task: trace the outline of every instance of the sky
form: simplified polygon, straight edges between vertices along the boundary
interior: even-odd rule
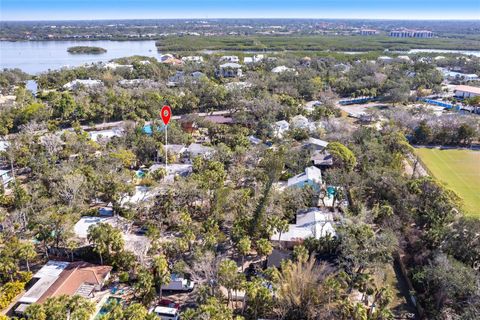
[[[354,0],[0,0],[0,20],[84,20],[107,19],[132,19],[209,18],[343,18],[366,19],[413,19],[417,20],[438,19],[480,19],[480,0]]]

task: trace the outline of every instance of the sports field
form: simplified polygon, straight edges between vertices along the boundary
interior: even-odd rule
[[[466,213],[471,216],[475,216],[480,218],[480,151],[460,150],[450,149],[452,150],[446,150],[422,148],[418,148],[416,151],[431,172],[436,178],[445,183],[448,188],[454,191],[463,199]]]

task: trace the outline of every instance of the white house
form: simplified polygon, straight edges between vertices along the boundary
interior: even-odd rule
[[[311,113],[312,112],[316,109],[314,108],[322,104],[321,102],[316,100],[317,101],[310,101],[305,104],[304,108],[306,111]]]
[[[104,83],[100,80],[86,79],[77,79],[66,83],[63,87],[64,89],[69,90],[76,89],[82,86],[86,87],[91,88],[104,85],[102,84]]]
[[[331,212],[324,212],[317,209],[311,209],[305,212],[297,213],[295,224],[289,224],[288,231],[281,233],[276,233],[271,236],[271,240],[275,242],[281,241],[280,242],[288,247],[292,247],[303,242],[306,238],[312,237],[316,239],[329,235],[336,238],[336,235],[334,217]]]
[[[398,61],[409,62],[411,62],[411,60],[409,56],[405,55],[399,55],[397,58]]]
[[[119,216],[105,217],[101,217],[83,216],[74,226],[74,231],[75,237],[86,245],[88,244],[88,229],[92,226],[98,225],[100,223],[106,223],[117,229],[121,230],[125,245],[125,250],[129,251],[140,257],[144,256],[150,247],[150,240],[145,236],[136,234],[131,231],[133,222]]]
[[[286,120],[282,120],[277,122],[272,125],[273,132],[273,136],[279,138],[283,138],[284,134],[289,130],[290,126],[290,125]]]
[[[115,70],[120,68],[121,69],[126,69],[130,71],[134,70],[133,69],[133,65],[125,65],[119,64],[115,62],[107,62],[103,67],[104,69],[108,69]]]
[[[135,190],[133,195],[126,195],[122,200],[120,205],[125,206],[129,204],[137,204],[144,201],[149,199],[155,195],[155,193],[151,191],[149,187],[145,186],[137,186],[136,185]]]
[[[114,137],[118,137],[122,136],[123,132],[123,130],[119,128],[115,128],[111,129],[94,131],[90,131],[89,133],[91,140],[95,141],[96,142],[103,141],[107,141]]]
[[[174,59],[174,56],[171,54],[162,54],[159,59],[160,62],[164,62],[170,60],[170,59]]]
[[[0,183],[4,186],[6,186],[13,178],[11,174],[11,170],[6,170],[0,169]]]
[[[4,154],[7,150],[10,144],[9,142],[4,140],[0,140],[0,160],[5,156]]]
[[[185,56],[187,57],[182,57],[181,61],[182,60],[184,62],[202,63],[203,63],[204,60],[202,56]]]
[[[260,144],[261,142],[262,144],[262,140],[252,135],[248,136],[248,138],[251,144],[256,145]]]
[[[385,63],[390,63],[394,61],[394,58],[387,56],[380,56],[376,59],[379,61]]]
[[[191,164],[180,164],[175,163],[171,164],[167,164],[166,169],[166,174],[167,172],[166,179],[168,181],[174,181],[176,176],[183,176],[183,177],[187,176],[192,173],[193,168]],[[154,164],[147,170],[150,172],[154,172],[160,169],[160,168],[164,168],[165,170],[165,164]]]
[[[227,78],[236,77],[241,77],[243,73],[242,72],[242,67],[240,64],[236,63],[228,62],[230,63],[225,63],[219,66],[219,67],[216,71],[217,78],[218,77],[223,77]]]
[[[203,77],[204,75],[205,77],[205,74],[199,71],[194,71],[196,72],[192,72],[191,75],[194,79],[199,79]]]
[[[188,156],[189,154],[190,159],[192,159],[197,156],[201,156],[205,158],[209,157],[213,154],[214,150],[212,147],[204,146],[201,144],[193,143],[188,146],[187,150]]]
[[[317,150],[315,151],[314,151],[310,159],[315,166],[332,166],[333,164],[333,158],[331,154],[326,150]]]
[[[473,74],[468,74],[447,70],[449,69],[440,68],[445,78],[449,80],[468,81],[475,81],[480,79],[479,75]]]
[[[328,146],[328,142],[323,140],[310,137],[304,144],[305,147],[312,150],[323,150]]]
[[[288,178],[287,187],[291,187],[302,188],[306,186],[311,186],[315,190],[319,190],[322,183],[322,179],[321,170],[315,166],[311,166],[306,168],[304,173],[299,174],[289,179]]]
[[[309,130],[310,128],[310,123],[308,119],[304,116],[302,115],[298,115],[294,117],[290,121],[292,128],[297,129],[302,129]]]
[[[288,72],[286,71],[294,72],[295,70],[296,69],[285,67],[287,66],[278,66],[274,68],[270,71],[273,73],[279,73]]]
[[[220,61],[222,61],[234,63],[239,63],[240,61],[238,56],[222,56],[220,59]]]
[[[225,88],[229,91],[237,90],[241,90],[246,89],[252,87],[252,84],[248,82],[244,82],[238,81],[240,82],[230,82],[226,84],[225,83]]]
[[[244,62],[245,64],[249,64],[261,62],[264,58],[264,55],[255,55],[252,57],[244,57]]]
[[[460,85],[455,87],[454,92],[455,97],[460,98],[468,98],[478,96],[480,96],[480,87],[476,87],[463,85]]]
[[[123,87],[131,87],[148,86],[146,85],[151,86],[158,85],[158,83],[153,80],[149,79],[123,79],[118,81],[119,85]]]
[[[185,145],[181,144],[169,144],[161,148],[163,149],[158,151],[165,151],[165,147],[166,148],[168,156],[172,154],[178,157],[180,157],[186,153],[187,151],[187,149]]]
[[[113,227],[117,228],[125,232],[129,230],[132,224],[132,223],[122,217],[118,216],[103,217],[91,216],[85,216],[80,218],[74,226],[74,233],[77,238],[82,240],[86,240],[88,235],[88,229],[92,226],[97,225],[101,223],[109,224]]]

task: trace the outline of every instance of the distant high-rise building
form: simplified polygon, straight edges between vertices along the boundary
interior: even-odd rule
[[[394,30],[389,33],[390,37],[405,38],[432,38],[433,36],[433,32],[425,30],[409,30],[404,29],[400,30]]]

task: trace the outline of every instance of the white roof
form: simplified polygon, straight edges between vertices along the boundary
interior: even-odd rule
[[[100,223],[107,223],[115,227],[117,227],[120,223],[125,221],[125,219],[121,217],[101,217],[83,216],[74,226],[74,232],[76,236],[81,239],[86,239],[88,234],[88,230],[90,226],[96,225]]]
[[[314,101],[310,101],[306,103],[304,108],[308,110],[309,111],[313,111],[315,106],[320,105],[321,103],[320,101],[316,100]]]
[[[118,81],[118,83],[123,86],[133,86],[145,84],[152,85],[156,84],[157,83],[153,80],[149,79],[123,79]]]
[[[309,237],[313,237],[318,239],[329,234],[336,237],[336,232],[334,226],[333,214],[329,212],[323,212],[317,209],[314,209],[303,213],[298,213],[296,219],[296,224],[289,224],[289,230],[281,234],[280,241],[301,241]],[[272,235],[271,240],[278,241],[279,237],[278,233]]]
[[[258,54],[260,55],[255,55],[252,57],[244,57],[244,62],[245,64],[254,63],[261,61],[264,59],[264,55]]]
[[[203,57],[199,56],[185,56],[187,57],[182,57],[182,61],[199,62],[203,62]]]
[[[34,303],[38,301],[42,296],[58,278],[62,272],[66,269],[69,264],[68,262],[56,261],[49,261],[32,277],[40,279],[19,299],[19,302],[24,303]]]
[[[6,151],[7,147],[8,149],[9,143],[8,141],[0,140],[0,152],[5,151]]]
[[[214,150],[212,147],[204,146],[200,144],[194,143],[192,143],[187,149],[190,154],[190,156],[194,157],[200,155],[206,155],[210,154]]]
[[[190,164],[167,164],[167,174],[168,176],[172,176],[171,178],[173,179],[175,175],[187,175],[191,173],[192,171],[192,165]],[[165,164],[155,164],[148,168],[149,172],[153,172],[160,169],[161,168],[165,168]]]
[[[185,145],[179,144],[169,144],[163,147],[164,150],[166,146],[166,148],[168,153],[172,153],[179,154],[185,152],[187,149]]]
[[[171,54],[164,54],[160,56],[159,60],[162,61],[166,61],[166,60],[174,58],[175,57]]]
[[[251,143],[256,145],[261,143],[262,141],[262,140],[252,135],[251,135],[249,136],[248,137],[248,138]]]
[[[245,64],[252,63],[253,63],[253,57],[244,57],[244,62]]]
[[[133,69],[133,65],[125,65],[119,64],[115,62],[109,62],[105,64],[104,68],[107,69],[112,69],[114,70],[118,68],[126,68],[131,70]]]
[[[219,59],[225,61],[238,62],[239,60],[238,56],[237,56],[231,55],[233,56],[223,56]]]
[[[318,168],[314,166],[310,166],[305,169],[305,172],[295,176],[289,179],[288,180],[287,186],[289,187],[294,186],[300,183],[304,182],[311,181],[318,184],[321,184],[322,182],[321,170]]]
[[[294,128],[298,128],[307,129],[309,125],[309,121],[305,116],[301,115],[296,115],[298,116],[293,117],[290,122]]]
[[[275,122],[275,126],[280,129],[288,130],[290,125],[289,124],[286,120],[280,120],[282,121]]]
[[[310,137],[308,140],[308,144],[309,144],[322,147],[324,148],[328,146],[328,142],[320,139],[315,139],[317,138]]]
[[[228,62],[230,63],[227,63],[220,65],[220,68],[229,68],[238,69],[242,67],[240,64],[236,63]]]
[[[91,140],[96,141],[97,141],[101,138],[107,139],[111,139],[113,137],[118,137],[122,135],[123,131],[122,129],[116,128],[114,129],[103,130],[97,131],[90,131],[89,133]]]
[[[98,86],[103,85],[103,82],[100,80],[86,79],[77,79],[66,83],[63,87],[66,89],[70,89],[78,85],[82,85],[88,87]]]
[[[194,71],[196,72],[192,72],[191,75],[193,78],[199,78],[205,75],[203,74],[205,73],[203,73],[199,71]]]
[[[475,94],[480,95],[480,87],[476,87],[463,85],[459,85],[455,87],[455,91],[461,91]]]
[[[135,192],[132,196],[128,196],[123,199],[121,203],[123,205],[128,204],[126,203],[136,204],[140,202],[149,199],[152,195],[153,197],[153,193],[149,192],[149,188],[145,186],[136,186],[135,188]]]
[[[167,307],[161,306],[157,306],[153,311],[156,313],[166,314],[170,314],[174,315],[178,313],[178,309],[174,308]]]
[[[248,82],[230,82],[224,85],[227,90],[242,89],[248,88],[252,87],[252,84]]]
[[[294,69],[293,68],[289,68],[285,66],[279,66],[274,68],[270,71],[272,72],[275,73],[281,73],[287,71],[294,71]]]

